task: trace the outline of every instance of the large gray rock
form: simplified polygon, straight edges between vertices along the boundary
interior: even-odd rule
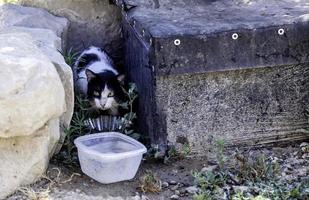
[[[37,130],[44,126],[50,119],[59,117],[65,111],[64,97],[64,93],[60,78],[54,66],[50,61],[35,45],[33,40],[29,35],[21,33],[0,34],[0,64],[1,68],[0,79],[2,83],[0,86],[0,137],[7,138],[17,136],[24,136],[33,134]]]
[[[44,173],[48,163],[49,157],[55,149],[57,143],[60,137],[59,126],[59,118],[65,111],[65,98],[64,89],[58,74],[54,66],[47,56],[36,46],[30,35],[23,33],[0,33],[0,79],[2,83],[0,86],[0,164],[0,198],[4,197],[12,192],[21,185],[30,183],[34,181]]]
[[[30,184],[39,179],[46,170],[48,163],[50,153],[54,151],[55,145],[59,139],[59,120],[51,120],[43,127],[37,131],[34,135],[27,137],[0,138],[0,159],[1,163],[0,168],[0,199],[2,199],[13,192],[22,185]]]
[[[121,23],[120,9],[113,5],[110,5],[108,0],[89,0],[85,1],[67,0],[18,0],[17,2],[23,5],[45,8],[55,15],[65,17],[70,20],[71,23],[68,34],[68,47],[72,47],[76,50],[81,50],[91,45],[106,47],[110,54],[118,54],[119,48],[122,44],[121,39]]]
[[[34,40],[34,42],[40,49],[51,61],[54,65],[59,75],[65,91],[66,108],[66,112],[61,116],[60,121],[61,133],[61,137],[57,151],[60,149],[65,137],[65,130],[69,127],[73,112],[74,107],[73,78],[71,67],[66,64],[63,57],[59,51],[61,48],[61,40],[53,31],[46,29],[33,28],[17,27],[11,27],[1,32],[10,33],[21,32],[30,34]]]
[[[28,7],[23,7],[15,5],[9,4],[5,4],[0,7],[0,29],[5,27],[14,26],[33,28],[40,28],[47,29],[51,30],[57,34],[57,36],[62,38],[66,37],[67,32],[67,28],[69,24],[68,20],[64,18],[58,17],[52,15],[48,12],[46,10]]]
[[[16,5],[6,4],[0,7],[0,32],[5,33],[11,33],[20,32],[27,33],[31,35],[35,43],[45,55],[47,55],[54,65],[60,77],[65,90],[66,100],[66,112],[61,117],[60,123],[61,129],[61,138],[59,148],[60,148],[65,136],[64,130],[69,126],[73,112],[74,103],[73,84],[73,77],[71,68],[66,64],[63,57],[60,53],[63,49],[66,39],[69,23],[67,19],[54,16],[42,9],[18,6]]]
[[[0,6],[0,79],[2,83],[0,87],[0,160],[0,199],[8,195],[22,185],[29,184],[38,179],[45,171],[47,167],[49,159],[60,147],[65,136],[64,129],[68,127],[72,116],[74,103],[73,90],[73,81],[71,68],[65,62],[59,51],[61,51],[69,23],[66,19],[53,16],[46,11],[39,9],[10,5]]]

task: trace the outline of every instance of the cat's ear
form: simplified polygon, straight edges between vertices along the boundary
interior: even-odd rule
[[[87,80],[88,82],[97,76],[94,72],[88,69],[86,69],[85,74],[86,72]]]
[[[123,74],[121,74],[117,76],[117,80],[118,80],[120,84],[124,85],[125,77],[125,75]]]

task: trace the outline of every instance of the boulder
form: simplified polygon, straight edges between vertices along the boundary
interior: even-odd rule
[[[66,18],[58,17],[50,14],[50,13],[43,9],[34,8],[30,7],[24,7],[16,5],[10,4],[5,4],[0,7],[0,28],[12,26],[26,27],[31,28],[40,28],[47,29],[51,30],[56,33],[57,36],[63,38],[67,35],[67,28],[69,23]]]
[[[42,176],[46,169],[50,158],[55,152],[60,149],[64,136],[64,128],[68,127],[73,113],[74,100],[73,96],[73,77],[71,69],[65,62],[63,57],[60,52],[63,48],[65,38],[69,23],[66,19],[62,18],[56,17],[41,9],[31,8],[12,5],[5,5],[0,7],[0,80],[3,84],[0,84],[0,163],[0,199],[4,198],[16,190],[20,186],[32,183]]]
[[[66,41],[67,32],[69,25],[69,23],[67,19],[54,16],[49,13],[45,10],[37,8],[25,7],[9,4],[7,4],[0,7],[0,32],[5,33],[14,33],[19,32],[28,33],[32,38],[37,46],[53,63],[59,75],[65,90],[66,112],[61,117],[60,123],[61,131],[61,138],[57,149],[60,150],[62,144],[64,140],[65,134],[64,130],[69,126],[73,113],[74,102],[73,85],[73,76],[71,68],[65,62],[63,57],[60,52],[63,52]],[[36,17],[40,20],[35,21]],[[10,18],[15,15],[14,19]],[[27,21],[33,21],[30,23]]]
[[[46,55],[37,47],[32,39],[28,34],[20,33],[12,33],[8,34],[0,34],[0,64],[1,68],[0,75],[0,79],[3,84],[0,84],[0,137],[4,138],[31,135],[46,124],[50,119],[57,118],[62,115],[65,110],[64,91],[58,74],[54,66]]]
[[[91,45],[105,47],[109,53],[115,56],[119,56],[122,53],[119,50],[122,45],[121,32],[121,14],[120,9],[115,6],[110,4],[108,0],[89,0],[85,1],[67,0],[16,0],[16,2],[23,5],[44,8],[56,15],[64,17],[70,20],[71,24],[69,28],[68,37],[68,47],[72,47],[76,50],[81,50]]]
[[[70,66],[65,63],[64,57],[60,54],[61,48],[61,40],[53,31],[46,29],[35,28],[15,27],[11,27],[1,32],[3,33],[13,33],[20,32],[27,33],[32,36],[33,40],[36,45],[51,61],[54,65],[59,75],[65,91],[66,108],[66,112],[61,116],[60,120],[61,134],[61,138],[59,142],[59,146],[57,151],[57,153],[60,149],[65,137],[65,129],[69,127],[71,119],[73,114],[74,104],[74,99],[73,76],[72,71]]]
[[[4,198],[8,195],[12,193],[20,186],[29,184],[35,181],[40,178],[47,168],[48,165],[49,155],[52,152],[55,145],[59,138],[59,120],[51,120],[34,134],[28,137],[23,136],[21,137],[4,138],[0,138],[0,159],[1,163],[0,168],[0,199]]]

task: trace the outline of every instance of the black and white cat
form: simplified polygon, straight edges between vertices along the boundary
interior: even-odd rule
[[[77,92],[87,97],[91,104],[93,108],[100,110],[106,111],[109,115],[119,115],[119,105],[125,98],[125,94],[122,88],[122,86],[124,79],[124,75],[120,74],[114,66],[113,62],[109,56],[100,48],[91,46],[87,49],[83,51],[76,61],[74,67],[75,74],[76,78],[75,83]]]

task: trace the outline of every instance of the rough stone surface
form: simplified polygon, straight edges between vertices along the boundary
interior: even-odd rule
[[[309,101],[309,68],[308,64],[294,66],[280,66],[272,68],[253,69],[190,75],[184,75],[165,77],[159,77],[157,80],[157,89],[156,94],[157,104],[165,117],[169,142],[173,144],[177,142],[178,138],[186,138],[192,146],[195,151],[200,153],[209,151],[218,138],[224,138],[226,145],[257,145],[269,142],[290,140],[304,139],[307,133],[300,129],[309,128],[308,118],[304,114]]]
[[[33,135],[29,137],[20,137],[4,138],[0,138],[0,158],[1,162],[0,169],[0,192],[0,199],[4,198],[4,197],[13,192],[17,188],[21,185],[29,184],[33,182],[39,178],[46,169],[48,164],[49,154],[53,149],[55,145],[59,138],[59,120],[52,120],[45,126],[39,130]]]
[[[308,121],[304,114],[305,107],[308,102],[308,65],[303,65],[308,62],[309,14],[309,6],[306,0],[294,1],[258,0],[254,1],[230,0],[181,0],[177,1],[167,0],[148,1],[136,0],[125,0],[126,3],[138,6],[129,11],[124,19],[125,55],[126,68],[129,78],[136,83],[139,91],[139,111],[138,116],[144,120],[139,123],[140,133],[148,133],[152,144],[158,148],[159,156],[163,155],[169,142],[173,145],[179,141],[188,140],[200,153],[209,151],[210,146],[219,136],[227,140],[228,145],[259,145],[269,143],[300,140],[308,137],[304,131],[297,129],[308,128]],[[235,32],[237,37],[233,38]],[[283,32],[278,31],[283,28]]]
[[[63,141],[65,136],[64,129],[68,127],[70,123],[73,112],[74,103],[73,84],[73,77],[71,68],[66,64],[63,57],[59,52],[63,52],[63,47],[66,42],[67,31],[69,26],[68,21],[64,18],[55,17],[43,9],[24,7],[13,5],[5,5],[0,8],[3,11],[2,16],[7,16],[3,18],[2,25],[2,31],[0,27],[0,32],[9,34],[10,33],[20,32],[29,34],[33,39],[35,43],[45,55],[47,55],[54,65],[59,75],[65,90],[66,107],[66,111],[61,117],[60,123],[61,131],[61,138],[59,144],[58,151]],[[26,27],[29,26],[27,20],[35,20],[35,18],[40,18],[39,22],[32,22],[34,26]],[[17,18],[13,20],[7,17],[17,15]],[[5,24],[10,26],[4,26]],[[20,18],[25,20],[18,19]]]
[[[9,4],[5,4],[0,7],[0,28],[12,26],[26,27],[31,28],[40,28],[52,30],[56,33],[58,37],[64,37],[66,34],[66,28],[68,25],[68,20],[64,18],[58,17],[52,15],[48,12],[46,10],[28,7],[23,7],[15,5]]]
[[[46,56],[36,46],[30,35],[23,33],[0,33],[0,64],[2,67],[0,73],[1,81],[6,84],[1,84],[0,101],[0,150],[1,148],[0,160],[2,164],[0,168],[0,198],[4,197],[16,189],[20,185],[30,183],[37,179],[46,169],[49,157],[55,149],[60,136],[59,129],[60,126],[58,118],[65,112],[65,103],[64,90],[57,72],[54,66]]]
[[[66,111],[61,117],[61,125],[68,128],[73,112],[74,103],[73,84],[72,70],[65,62],[63,57],[60,53],[61,47],[61,38],[57,37],[55,33],[48,29],[33,28],[19,27],[11,27],[4,30],[0,31],[0,33],[7,33],[7,34],[19,32],[22,33],[26,33],[30,35],[34,40],[34,42],[39,49],[49,58],[56,68],[62,82],[63,86],[65,90],[66,100]],[[62,130],[62,136],[65,134]]]
[[[113,5],[109,4],[109,0],[89,0],[85,1],[67,0],[18,0],[19,4],[44,8],[56,15],[66,17],[71,22],[68,34],[68,41],[67,46],[75,49],[76,50],[82,50],[86,47],[93,45],[104,47],[111,55],[119,56],[119,49],[122,45],[121,38],[121,27],[120,22],[121,20],[120,9]]]
[[[64,112],[65,108],[63,100],[64,96],[63,87],[54,66],[46,56],[35,46],[33,41],[29,35],[21,33],[0,34],[0,49],[1,81],[6,84],[1,84],[0,88],[0,137],[10,138],[9,137],[30,135],[46,124],[48,120],[59,117]]]
[[[68,26],[68,21],[63,18],[55,17],[41,9],[30,8],[12,5],[0,6],[0,65],[2,66],[0,70],[0,79],[4,84],[0,84],[0,160],[1,164],[0,169],[0,200],[15,190],[20,186],[32,183],[40,177],[45,171],[47,167],[49,159],[61,146],[64,135],[64,128],[68,127],[72,116],[74,103],[73,94],[73,81],[72,72],[70,68],[65,62],[59,51],[62,51],[63,44]]]
[[[129,4],[138,6],[129,13],[129,18],[133,18],[140,24],[150,32],[153,37],[165,37],[175,35],[194,35],[215,33],[232,30],[245,29],[250,29],[288,24],[295,22],[308,21],[309,17],[309,4],[307,0],[296,0],[298,1],[284,0],[279,1],[273,0],[187,0],[157,0],[153,1],[137,0],[123,0]]]

